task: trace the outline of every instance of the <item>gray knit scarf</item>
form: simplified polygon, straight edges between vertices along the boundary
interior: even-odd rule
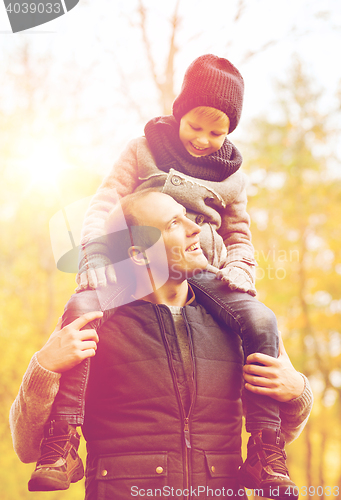
[[[207,156],[199,157],[195,157],[188,153],[181,141],[179,137],[179,124],[173,115],[157,117],[147,123],[144,130],[147,141],[156,163],[157,167],[161,170],[168,172],[172,168],[185,174],[200,179],[218,182],[222,181],[233,174],[240,168],[242,161],[242,156],[236,147],[226,138],[221,148],[216,152]]]

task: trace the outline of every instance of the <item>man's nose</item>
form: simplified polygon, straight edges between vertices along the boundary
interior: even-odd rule
[[[201,227],[193,221],[187,217],[187,229],[186,227],[187,236],[191,236],[194,234],[199,234],[201,231]]]

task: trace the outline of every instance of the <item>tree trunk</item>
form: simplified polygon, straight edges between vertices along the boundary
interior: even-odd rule
[[[320,490],[322,491],[322,495],[318,495],[318,499],[324,500],[325,497],[324,492],[325,487],[324,466],[324,460],[326,448],[327,438],[327,434],[325,430],[323,430],[321,435],[320,452],[319,470],[318,473],[319,477],[318,486],[320,486]]]
[[[308,421],[305,428],[306,448],[306,465],[307,491],[309,491],[309,488],[313,485],[312,472],[312,456],[311,435],[311,425],[309,421],[308,419]]]

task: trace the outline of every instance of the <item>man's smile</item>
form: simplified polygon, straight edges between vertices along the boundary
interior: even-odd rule
[[[200,243],[199,242],[195,242],[197,243],[194,243],[186,249],[186,252],[193,252],[199,250],[201,251]]]

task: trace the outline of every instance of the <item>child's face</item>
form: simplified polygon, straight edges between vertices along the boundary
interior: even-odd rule
[[[224,141],[229,130],[229,121],[226,115],[227,120],[212,119],[196,114],[194,108],[182,117],[180,121],[179,133],[179,137],[184,147],[192,156],[196,157],[207,156],[219,150],[223,144]]]

